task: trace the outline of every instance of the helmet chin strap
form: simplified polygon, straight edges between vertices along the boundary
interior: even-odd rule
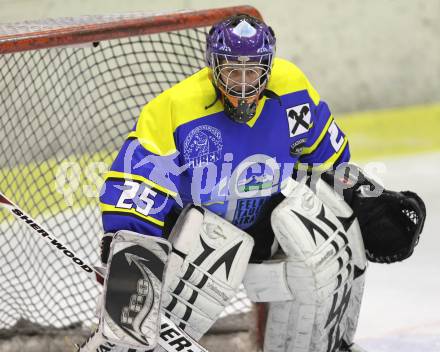
[[[206,110],[214,106],[221,96],[221,93],[217,87],[213,84],[214,89],[216,94],[215,97],[215,98],[212,103],[206,106],[205,105],[205,110]]]

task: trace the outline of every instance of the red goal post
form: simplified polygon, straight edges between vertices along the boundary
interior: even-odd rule
[[[204,66],[204,42],[207,29],[213,24],[228,16],[239,13],[245,13],[261,18],[261,13],[249,5],[208,10],[182,11],[157,14],[136,13],[100,16],[88,16],[0,25],[0,144],[0,190],[12,199],[82,257],[98,264],[99,235],[101,231],[97,192],[102,175],[109,166],[137,118],[142,107],[152,98]],[[99,292],[98,287],[62,258],[57,257],[43,242],[34,241],[33,233],[0,211],[0,283],[2,281],[0,303],[0,337],[6,338],[24,334],[49,334],[52,344],[56,330],[64,332],[72,326],[82,327],[93,324],[96,298]],[[224,314],[252,311],[250,303],[242,290]],[[218,328],[224,333],[248,328],[235,313],[232,326],[222,322]],[[224,340],[221,345],[231,351],[239,347],[226,347]],[[241,340],[228,339],[230,343]]]

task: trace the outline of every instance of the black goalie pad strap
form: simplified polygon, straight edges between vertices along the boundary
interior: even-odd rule
[[[366,250],[367,259],[372,262],[383,263],[390,263],[403,260],[412,255],[414,248],[417,244],[424,225],[426,214],[426,210],[424,202],[416,193],[408,191],[397,192],[385,190],[379,197],[365,197],[358,191],[355,192],[352,205],[358,219]]]
[[[113,233],[107,233],[106,235],[105,233],[101,239],[100,248],[100,255],[101,263],[106,264],[108,263],[108,259],[110,251],[110,246],[113,239]]]

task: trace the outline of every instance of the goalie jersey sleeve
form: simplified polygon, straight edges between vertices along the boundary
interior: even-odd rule
[[[134,129],[128,136],[112,165],[109,172],[105,176],[105,182],[100,195],[100,205],[104,232],[115,232],[119,230],[129,230],[148,235],[162,236],[165,218],[173,206],[178,203],[179,169],[173,137],[171,122],[167,117],[168,95],[163,93],[144,107]]]
[[[299,159],[298,168],[310,170],[317,168],[321,170],[326,170],[331,168],[335,168],[340,164],[344,162],[348,162],[350,158],[350,154],[348,140],[344,133],[338,126],[326,103],[320,100],[315,108],[310,129],[307,138],[306,142]]]
[[[344,133],[338,126],[328,106],[320,97],[318,93],[301,70],[294,64],[285,60],[275,60],[274,68],[268,88],[278,94],[281,98],[285,107],[289,123],[289,131],[291,139],[291,156],[297,159],[296,169],[309,170],[315,169],[324,170],[337,167],[341,163],[349,161],[350,155],[348,141]]]

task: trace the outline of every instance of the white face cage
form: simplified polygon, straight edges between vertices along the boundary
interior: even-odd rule
[[[254,56],[236,56],[212,53],[213,75],[214,83],[228,95],[239,98],[247,98],[259,95],[264,88],[269,78],[272,64],[272,54],[266,54]]]

